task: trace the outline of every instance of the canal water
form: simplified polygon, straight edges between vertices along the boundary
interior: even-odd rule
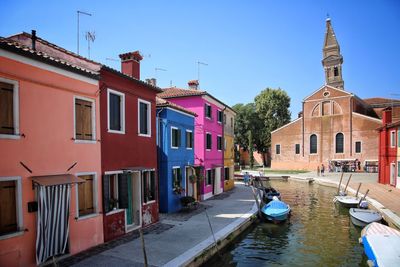
[[[282,200],[289,204],[292,210],[290,220],[282,224],[260,223],[252,227],[242,234],[237,240],[203,266],[213,266],[217,267],[228,266],[367,266],[367,259],[363,252],[363,248],[358,241],[361,230],[352,225],[348,213],[348,209],[339,207],[332,202],[336,189],[322,185],[291,181],[271,181],[271,185],[281,192]]]

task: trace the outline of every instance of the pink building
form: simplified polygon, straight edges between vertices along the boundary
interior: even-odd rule
[[[158,96],[188,109],[199,116],[195,118],[194,151],[196,173],[199,178],[197,184],[198,197],[204,200],[222,192],[224,186],[223,182],[224,152],[223,113],[226,105],[205,91],[198,90],[198,80],[188,82],[190,89],[170,88],[165,89],[162,93],[158,94]]]
[[[0,266],[36,266],[56,256],[74,254],[103,242],[103,225],[101,189],[100,116],[99,110],[98,75],[86,69],[50,57],[44,53],[36,51],[36,41],[34,34],[30,45],[26,47],[0,37],[0,200]]]

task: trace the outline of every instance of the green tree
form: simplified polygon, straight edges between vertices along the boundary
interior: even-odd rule
[[[290,98],[285,91],[279,88],[277,89],[267,88],[255,97],[255,108],[258,115],[262,123],[262,129],[263,127],[262,136],[258,139],[262,141],[256,144],[257,146],[257,150],[266,151],[271,145],[271,132],[280,127],[290,122],[291,116],[289,109],[290,105]]]
[[[254,103],[250,103],[248,104],[237,104],[232,107],[237,113],[235,121],[235,143],[245,150],[248,150],[249,143],[249,139],[248,135],[249,131],[252,131],[253,137],[253,145],[255,142],[255,137],[259,135],[256,133],[260,126],[260,120],[256,112]]]

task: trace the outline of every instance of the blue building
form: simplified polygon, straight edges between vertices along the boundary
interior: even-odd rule
[[[156,98],[157,108],[157,132],[159,183],[159,194],[160,212],[167,213],[176,212],[181,209],[180,198],[184,196],[191,196],[196,198],[196,188],[193,178],[194,171],[193,167],[194,161],[194,120],[197,115],[193,112],[161,98]]]

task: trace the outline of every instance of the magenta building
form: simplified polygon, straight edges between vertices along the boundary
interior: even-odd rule
[[[198,90],[198,80],[189,81],[189,89],[173,88],[164,89],[158,96],[194,112],[198,115],[195,119],[194,136],[194,148],[195,166],[197,177],[197,195],[198,199],[204,200],[223,192],[223,166],[224,152],[223,113],[226,105],[205,91]]]

